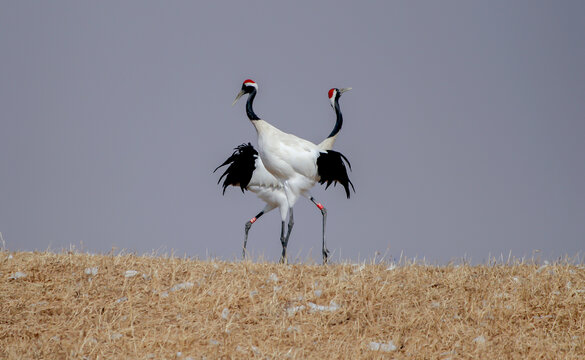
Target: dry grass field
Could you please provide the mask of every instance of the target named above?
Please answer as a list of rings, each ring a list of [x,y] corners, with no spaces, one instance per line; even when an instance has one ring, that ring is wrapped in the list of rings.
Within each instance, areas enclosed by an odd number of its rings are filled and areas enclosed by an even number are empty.
[[[585,359],[585,267],[567,261],[545,265],[517,261],[506,264],[428,266],[405,262],[397,266],[386,264],[281,265],[270,263],[206,261],[164,256],[91,255],[72,252],[54,253],[5,252],[0,252],[0,359],[249,359],[378,359]]]

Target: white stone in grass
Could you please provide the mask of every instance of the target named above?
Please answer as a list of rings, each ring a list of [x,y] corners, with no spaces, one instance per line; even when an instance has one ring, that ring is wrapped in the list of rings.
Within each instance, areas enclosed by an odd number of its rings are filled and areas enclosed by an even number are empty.
[[[312,312],[321,311],[325,311],[332,312],[337,310],[341,307],[338,304],[333,301],[331,301],[329,306],[322,305],[318,305],[311,302],[308,302],[307,304]]]
[[[214,339],[210,339],[209,342],[211,345],[216,345],[216,346],[220,344],[219,341],[218,341]]]
[[[271,273],[268,280],[272,282],[278,282],[278,277],[275,273]]]
[[[486,343],[486,338],[482,335],[481,335],[477,337],[472,341],[478,344],[482,345]]]
[[[441,360],[452,360],[453,358],[453,357],[449,355],[457,355],[456,351],[455,350],[451,351],[450,351],[442,353],[439,355],[441,358]]]
[[[379,351],[380,349],[381,344],[377,342],[370,342],[369,345],[369,349],[375,351]]]
[[[88,268],[84,268],[86,269],[84,271],[86,275],[90,275],[93,276],[97,275],[98,271],[98,267],[92,267]]]
[[[122,338],[123,336],[122,334],[118,333],[113,333],[110,337],[111,340],[118,340]]]
[[[194,285],[193,283],[189,282],[182,282],[184,283],[177,284],[173,286],[170,290],[172,292],[174,292],[180,290],[192,288]]]
[[[394,351],[398,348],[393,344],[392,340],[390,340],[386,343],[372,342],[369,343],[369,349],[373,351],[378,351],[389,352]]]
[[[126,271],[124,276],[127,278],[133,277],[139,274],[139,272],[135,270],[128,270]]]
[[[288,316],[292,316],[297,313],[295,312],[301,311],[305,309],[305,306],[303,305],[298,305],[300,306],[296,306],[290,307],[286,309],[287,311]]]
[[[128,299],[128,298],[124,296],[125,297],[122,297],[116,300],[116,303],[121,303],[129,300]]]
[[[316,297],[320,297],[322,294],[322,290],[318,289],[314,291],[315,298]]]
[[[165,291],[161,293],[160,296],[162,298],[167,298],[169,297],[169,293],[166,291]]]
[[[229,316],[230,312],[228,308],[224,308],[221,315],[223,319],[227,320]]]
[[[27,277],[27,274],[22,272],[14,272],[8,279],[10,280],[23,278]]]

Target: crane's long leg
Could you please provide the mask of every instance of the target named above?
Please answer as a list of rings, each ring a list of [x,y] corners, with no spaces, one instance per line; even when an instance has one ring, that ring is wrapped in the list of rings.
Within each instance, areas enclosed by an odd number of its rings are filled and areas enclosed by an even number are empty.
[[[284,233],[284,221],[282,222],[281,235],[281,241],[283,248],[282,252],[281,263],[285,263],[286,265],[287,261],[286,252],[289,238],[293,228],[294,224],[293,208],[290,208],[289,211],[290,212],[289,217],[288,228],[286,236],[284,238],[282,237]]]
[[[313,202],[321,212],[322,214],[323,219],[322,224],[322,248],[323,264],[326,264],[328,260],[329,252],[326,245],[325,238],[326,221],[327,217],[327,211],[326,209],[321,203],[317,202],[315,198],[311,196],[310,198],[311,202]]]
[[[242,255],[242,259],[245,259],[246,255],[246,249],[248,237],[248,233],[253,223],[254,223],[263,215],[269,212],[275,208],[275,207],[276,206],[267,204],[263,210],[261,211],[254,217],[245,224],[245,237],[243,247]]]
[[[294,201],[295,197],[291,190],[289,185],[287,181],[282,183],[284,189],[286,200],[288,204],[288,208],[281,208],[281,210],[285,210],[281,214],[282,219],[281,238],[281,242],[283,247],[281,260],[279,262],[287,264],[286,252],[289,239],[294,223],[293,208],[295,200]],[[290,211],[288,225],[288,230],[285,238],[284,236],[284,222],[286,218],[286,213]]]
[[[280,263],[286,263],[286,246],[284,232],[285,226],[285,222],[284,219],[281,223],[281,232],[280,239],[282,246],[282,252],[280,260]]]
[[[264,213],[264,211],[261,211],[254,217],[245,224],[245,237],[243,246],[242,257],[243,261],[246,257],[246,249],[248,237],[248,233],[253,223],[257,221]]]

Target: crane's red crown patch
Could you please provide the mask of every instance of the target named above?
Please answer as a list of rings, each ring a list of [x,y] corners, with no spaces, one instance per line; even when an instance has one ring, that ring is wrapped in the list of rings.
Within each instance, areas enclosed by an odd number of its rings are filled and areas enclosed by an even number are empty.
[[[328,97],[331,99],[334,96],[335,88],[331,88],[333,89],[330,89],[328,93]]]

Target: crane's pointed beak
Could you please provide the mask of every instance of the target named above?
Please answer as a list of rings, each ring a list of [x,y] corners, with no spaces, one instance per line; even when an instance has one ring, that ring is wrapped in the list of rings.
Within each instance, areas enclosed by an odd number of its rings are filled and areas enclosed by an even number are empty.
[[[239,98],[245,94],[245,91],[243,90],[241,90],[237,95],[233,103],[232,102],[232,106],[236,104],[236,103],[239,99]]]
[[[347,87],[349,88],[345,88],[339,89],[339,92],[342,93],[346,92],[352,89],[352,87]]]

